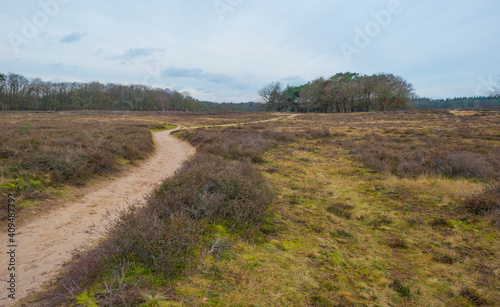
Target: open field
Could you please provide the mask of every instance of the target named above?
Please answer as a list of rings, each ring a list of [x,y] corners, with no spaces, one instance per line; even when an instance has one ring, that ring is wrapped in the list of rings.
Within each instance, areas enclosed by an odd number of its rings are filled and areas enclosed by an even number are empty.
[[[117,173],[147,157],[154,149],[150,131],[156,131],[174,128],[178,125],[189,126],[200,126],[230,123],[234,113],[228,112],[211,113],[207,112],[134,112],[91,111],[73,112],[0,112],[0,124],[2,128],[0,135],[0,201],[5,202],[6,191],[15,192],[20,203],[18,209],[35,208],[44,203],[46,199],[67,194],[74,186],[78,187],[83,185],[91,179]],[[268,119],[276,116],[266,113],[249,113],[238,115],[241,122]],[[7,212],[1,211],[0,219],[5,219]]]
[[[498,113],[456,114],[445,111],[400,112],[345,114],[306,114],[278,121],[231,127],[216,127],[184,130],[175,135],[197,147],[197,154],[174,175],[150,194],[144,207],[123,211],[119,220],[99,245],[80,251],[63,273],[45,292],[33,297],[27,305],[83,305],[204,306],[459,306],[500,305],[500,210],[498,201],[500,168],[500,117]],[[215,118],[180,113],[170,119],[148,114],[140,120],[155,125],[205,126],[269,119],[265,116],[234,113]],[[137,113],[106,116],[122,120]]]

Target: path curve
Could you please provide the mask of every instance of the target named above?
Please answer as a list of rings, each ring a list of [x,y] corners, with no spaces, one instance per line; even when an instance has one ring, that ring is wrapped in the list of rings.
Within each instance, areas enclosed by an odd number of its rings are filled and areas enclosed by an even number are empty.
[[[117,209],[133,203],[144,202],[144,197],[151,190],[153,186],[171,175],[195,152],[195,148],[188,143],[171,136],[172,132],[182,129],[195,129],[204,127],[179,127],[174,130],[154,132],[155,151],[145,162],[138,167],[132,169],[112,180],[101,183],[98,188],[94,183],[84,188],[80,191],[83,196],[60,207],[41,214],[34,219],[18,226],[16,237],[18,244],[16,248],[16,301],[8,299],[7,282],[9,273],[7,267],[9,256],[5,251],[0,254],[0,273],[2,277],[2,283],[0,287],[0,306],[11,306],[23,299],[38,292],[44,284],[56,277],[63,264],[71,260],[72,256],[71,252],[76,248],[85,245],[90,246],[101,238],[104,228],[108,224],[107,219],[117,217]],[[206,127],[225,126],[232,126],[274,121],[293,118],[299,114],[281,115],[277,117],[265,120],[231,124],[215,125]],[[2,231],[0,244],[6,246],[7,238],[7,233]]]
[[[108,212],[116,217],[116,209],[120,208],[127,204],[144,201],[144,196],[150,191],[153,186],[174,173],[189,156],[194,155],[195,149],[191,145],[172,136],[172,130],[152,133],[155,143],[155,150],[151,156],[137,168],[133,168],[117,178],[100,183],[97,188],[94,183],[82,189],[82,197],[63,206],[41,215],[35,219],[24,224],[17,226],[17,235],[18,245],[16,249],[16,300],[8,299],[6,283],[8,274],[7,267],[9,257],[5,251],[0,254],[0,269],[2,280],[0,287],[0,306],[10,306],[24,298],[35,293],[46,282],[54,278],[64,263],[70,261],[72,257],[71,252],[77,247],[94,243],[101,237],[103,226],[107,224],[103,216]],[[2,251],[6,245],[8,235],[2,231]]]

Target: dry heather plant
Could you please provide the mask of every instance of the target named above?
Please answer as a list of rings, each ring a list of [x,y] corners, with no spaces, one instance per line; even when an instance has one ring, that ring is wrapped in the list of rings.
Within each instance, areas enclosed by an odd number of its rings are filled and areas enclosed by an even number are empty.
[[[500,183],[496,183],[486,187],[468,196],[464,201],[464,205],[472,212],[477,214],[481,214],[488,215],[491,219],[493,224],[500,227]]]
[[[262,174],[254,168],[245,152],[231,151],[231,155],[223,154],[215,154],[201,144],[197,154],[183,165],[175,174],[160,185],[149,196],[144,207],[133,206],[122,212],[118,220],[110,227],[105,239],[98,246],[77,254],[55,287],[41,296],[40,301],[46,304],[54,304],[75,302],[75,295],[80,294],[93,284],[117,268],[125,270],[132,265],[145,266],[164,279],[171,279],[185,274],[195,267],[202,256],[213,253],[214,246],[213,239],[207,224],[221,224],[242,237],[251,239],[257,234],[264,220],[272,195]],[[139,290],[145,281],[138,280],[124,285],[117,282],[108,282],[108,288],[99,290],[100,304],[108,305],[129,303],[141,299]],[[208,131],[200,130],[201,137],[193,133],[188,137],[202,143],[208,138],[214,139],[213,144],[222,148],[225,140]],[[262,153],[272,142],[257,138],[249,147],[254,152]],[[233,135],[231,142],[237,143],[242,138],[248,138],[251,132],[241,129],[228,129]],[[232,242],[224,242],[224,246],[229,246]],[[126,275],[122,280],[129,280]],[[256,129],[252,133],[259,133]]]
[[[213,223],[223,222],[230,223],[235,227],[242,227],[261,223],[268,205],[271,193],[262,175],[247,161],[229,161],[217,155],[201,153],[186,163],[182,169],[170,180],[165,181],[150,199],[150,206],[161,216],[173,212],[180,212],[195,220],[203,219]]]
[[[13,117],[7,117],[2,124],[2,132],[0,136],[0,194],[16,193],[20,201],[25,200],[37,200],[47,196],[47,188],[52,187],[57,187],[63,184],[76,185],[81,185],[88,181],[93,175],[103,175],[117,170],[119,166],[119,158],[132,163],[147,156],[153,149],[153,141],[150,133],[146,129],[151,125],[133,121],[109,121],[105,118],[95,117],[79,117],[56,114],[38,114],[28,119]]]

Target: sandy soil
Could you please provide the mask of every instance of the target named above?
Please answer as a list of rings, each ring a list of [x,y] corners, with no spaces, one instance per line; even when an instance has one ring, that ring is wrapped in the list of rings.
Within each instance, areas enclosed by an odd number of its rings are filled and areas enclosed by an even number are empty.
[[[17,225],[16,271],[16,302],[21,299],[39,290],[42,285],[56,276],[63,264],[71,259],[71,253],[76,247],[95,243],[101,236],[107,221],[104,216],[107,212],[111,212],[111,218],[116,215],[116,209],[121,208],[131,203],[144,200],[144,196],[151,190],[153,186],[164,178],[172,175],[190,155],[194,154],[195,150],[192,146],[171,136],[169,131],[154,132],[156,149],[152,156],[139,166],[131,169],[111,180],[90,185],[82,190],[81,196],[55,209],[44,212],[31,221]],[[0,255],[0,269],[2,280],[0,287],[0,306],[12,306],[15,302],[7,297],[7,266],[10,257],[4,250],[7,244],[7,233],[2,229],[1,237],[2,251]]]

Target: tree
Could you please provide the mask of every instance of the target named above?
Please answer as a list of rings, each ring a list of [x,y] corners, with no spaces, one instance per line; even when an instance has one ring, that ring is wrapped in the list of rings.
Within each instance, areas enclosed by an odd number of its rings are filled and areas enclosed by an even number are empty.
[[[397,110],[406,107],[408,104],[415,96],[413,86],[412,84],[407,82],[399,76],[395,76],[391,74],[381,74],[372,76],[375,78],[374,97],[376,110],[387,111]]]
[[[301,99],[300,100],[300,107],[306,112],[311,112],[323,109],[327,102],[327,96],[325,92],[325,88],[326,80],[321,77],[305,85],[300,95]]]
[[[300,94],[304,86],[291,86],[287,85],[287,87],[284,91],[284,97],[286,100],[286,104],[287,110],[298,112],[299,110]]]
[[[169,109],[170,99],[171,93],[169,89],[162,90],[160,89],[156,89],[155,94],[156,94],[156,98],[158,105],[159,109],[160,107],[162,111],[167,111],[165,110]]]
[[[280,82],[271,82],[258,91],[258,93],[263,99],[266,106],[266,110],[271,111],[287,111],[283,109],[286,104],[286,100],[285,95]]]
[[[493,97],[500,97],[500,80],[496,86],[493,86],[494,90],[490,92],[490,96]]]
[[[6,81],[6,77],[4,74],[0,73],[0,109],[4,109],[7,105]]]

